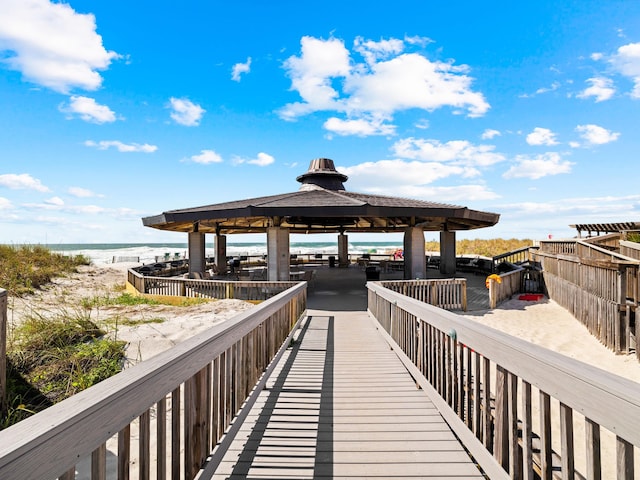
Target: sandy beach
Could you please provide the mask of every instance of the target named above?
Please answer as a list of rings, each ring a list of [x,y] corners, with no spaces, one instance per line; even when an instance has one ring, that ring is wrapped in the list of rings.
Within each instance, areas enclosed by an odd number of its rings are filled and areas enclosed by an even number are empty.
[[[135,325],[120,325],[109,333],[128,343],[125,367],[150,358],[180,342],[253,306],[253,304],[240,300],[229,299],[209,302],[190,306],[146,305],[125,306],[121,305],[94,307],[91,311],[91,319],[98,325],[120,323],[135,323]],[[114,298],[122,294],[126,280],[126,269],[138,264],[114,263],[116,264],[83,266],[75,273],[56,279],[43,289],[22,298],[10,298],[8,306],[9,329],[18,324],[28,315],[33,314],[52,316],[59,312],[81,308],[82,300],[107,297]]]

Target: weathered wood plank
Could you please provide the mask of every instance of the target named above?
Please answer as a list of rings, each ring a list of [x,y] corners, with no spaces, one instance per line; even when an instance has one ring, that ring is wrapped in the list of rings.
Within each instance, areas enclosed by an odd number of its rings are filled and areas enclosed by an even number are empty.
[[[574,458],[573,425],[573,412],[571,408],[560,402],[560,416],[561,438],[561,458],[562,478],[568,480],[573,480],[575,475]]]
[[[601,480],[601,473],[602,470],[601,459],[600,426],[594,422],[587,418],[585,420],[585,432],[586,454],[587,480]]]
[[[480,473],[445,421],[422,390],[417,389],[413,380],[396,355],[376,332],[365,312],[360,312],[332,318],[312,316],[300,341],[276,369],[240,428],[214,478],[221,475],[238,476],[338,478],[345,475],[362,476],[391,476],[401,478],[406,475],[417,475],[427,478],[449,475],[453,478],[477,478]],[[407,318],[394,334],[403,341],[416,335],[413,319]],[[404,344],[416,360],[420,350],[409,341]],[[461,394],[458,380],[445,382],[453,394],[454,388]]]

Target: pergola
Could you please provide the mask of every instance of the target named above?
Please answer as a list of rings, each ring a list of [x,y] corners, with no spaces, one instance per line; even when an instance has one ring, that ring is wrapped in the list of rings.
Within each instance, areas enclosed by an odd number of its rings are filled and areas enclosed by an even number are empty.
[[[205,271],[205,234],[215,234],[216,263],[226,262],[226,235],[247,233],[267,233],[268,280],[289,280],[289,234],[338,233],[338,264],[345,267],[348,263],[348,232],[361,233],[385,233],[400,232],[404,233],[405,279],[424,278],[426,271],[424,231],[440,231],[441,270],[444,274],[455,273],[455,232],[493,226],[499,221],[499,214],[473,210],[460,206],[387,196],[348,192],[344,186],[347,176],[338,172],[331,159],[319,158],[311,161],[308,171],[296,179],[302,184],[296,192],[163,212],[159,215],[142,218],[143,225],[157,229],[188,233],[189,266],[190,272]]]
[[[598,235],[602,234],[619,233],[625,231],[635,231],[640,230],[640,222],[616,222],[614,223],[598,223],[580,224],[570,225],[571,228],[575,228],[578,233],[578,237],[582,239],[582,232],[587,232],[588,237],[591,237],[594,233]]]

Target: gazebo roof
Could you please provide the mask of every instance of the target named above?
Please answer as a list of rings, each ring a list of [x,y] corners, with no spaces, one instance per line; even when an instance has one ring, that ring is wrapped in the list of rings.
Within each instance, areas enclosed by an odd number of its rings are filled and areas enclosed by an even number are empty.
[[[336,171],[331,159],[314,159],[307,173],[297,178],[302,184],[299,191],[270,196],[234,201],[211,205],[167,211],[159,215],[143,218],[143,225],[163,230],[190,232],[229,234],[265,232],[268,227],[277,226],[290,229],[290,233],[380,232],[401,232],[408,227],[417,226],[429,231],[445,231],[468,230],[492,226],[498,222],[499,214],[473,210],[460,206],[403,198],[358,193],[345,191],[342,182],[348,180],[346,176]]]

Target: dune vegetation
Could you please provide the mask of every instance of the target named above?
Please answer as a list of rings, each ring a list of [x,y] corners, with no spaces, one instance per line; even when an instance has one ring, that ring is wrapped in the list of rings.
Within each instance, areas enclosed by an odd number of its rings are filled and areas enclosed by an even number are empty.
[[[496,239],[461,239],[456,242],[456,255],[479,255],[489,257],[495,256],[522,248],[533,246],[533,241],[529,239],[505,239],[500,238]],[[439,252],[440,246],[439,241],[426,241],[425,246],[426,251]]]
[[[7,401],[0,419],[0,428],[4,428],[42,409],[119,372],[122,367],[125,343],[108,337],[90,318],[90,311],[80,305],[77,309],[52,312],[33,312],[17,325],[11,325],[7,332]],[[77,271],[79,266],[90,264],[83,256],[66,256],[54,253],[42,246],[14,246],[0,245],[0,286],[8,292],[9,297],[25,297],[50,283],[53,278],[64,276]]]

